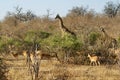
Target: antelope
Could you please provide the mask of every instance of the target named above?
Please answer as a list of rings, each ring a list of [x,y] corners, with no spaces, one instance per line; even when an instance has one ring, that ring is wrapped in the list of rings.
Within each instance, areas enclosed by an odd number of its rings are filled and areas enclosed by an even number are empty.
[[[25,58],[26,64],[30,61],[31,63],[30,54],[29,55],[28,51],[24,50],[22,53],[22,54]]]
[[[120,48],[114,50],[116,51],[114,52],[116,55],[120,54]]]
[[[17,53],[12,49],[16,46],[12,45],[9,45],[8,48],[10,54],[15,58],[19,57],[18,56],[18,53]]]
[[[120,48],[115,49],[113,48],[109,48],[108,51],[110,53],[115,53],[113,54],[118,55],[120,52]]]
[[[61,60],[59,59],[56,52],[50,52],[48,45],[46,48],[49,50],[49,53],[55,53],[51,55],[52,54],[43,53],[42,50],[38,50],[38,45],[36,43],[35,48],[35,50],[34,51],[29,53],[29,55],[25,50],[23,53],[24,56],[28,56],[32,64],[34,64],[39,60],[43,60],[41,59],[47,58],[45,59],[57,58],[58,62],[59,61]]]
[[[39,56],[40,60],[41,59],[47,58],[45,59],[57,58],[58,61],[60,61],[58,57],[56,52],[50,52],[55,54],[51,55],[50,54],[44,53],[40,50],[37,51],[35,51],[36,55]]]
[[[36,59],[35,58],[36,56],[32,53],[30,53],[30,59],[33,65],[34,63],[35,65]]]
[[[11,53],[14,58],[18,58],[18,55],[20,54],[13,52],[11,52]]]
[[[22,54],[25,58],[26,62],[27,65],[28,61],[30,61],[30,63],[34,64],[35,62],[35,57],[41,56],[39,55],[40,53],[40,51],[36,51],[35,54],[33,52],[29,52],[29,54],[25,49],[22,53]],[[41,58],[40,57],[40,59],[41,59]]]
[[[25,58],[27,58],[28,54],[27,51],[24,50],[22,53]]]
[[[41,59],[42,58],[41,53],[42,55],[42,51],[40,50],[35,50],[35,52],[36,56],[37,56]]]
[[[94,62],[97,67],[97,64],[100,65],[100,63],[98,59],[98,56],[90,56],[90,54],[88,54],[88,56],[90,60],[90,64],[91,66],[93,62],[94,65]]]

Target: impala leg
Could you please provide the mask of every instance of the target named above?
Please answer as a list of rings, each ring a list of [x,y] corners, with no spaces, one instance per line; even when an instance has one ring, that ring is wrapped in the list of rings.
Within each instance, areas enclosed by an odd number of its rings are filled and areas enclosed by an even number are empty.
[[[98,64],[100,67],[100,62],[98,60]]]
[[[92,66],[93,62],[90,62],[90,66]]]
[[[96,67],[97,66],[97,62],[95,62]]]

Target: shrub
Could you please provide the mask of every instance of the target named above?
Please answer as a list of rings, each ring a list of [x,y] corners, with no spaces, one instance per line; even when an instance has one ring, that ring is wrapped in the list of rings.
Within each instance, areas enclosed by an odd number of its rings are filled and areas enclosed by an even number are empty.
[[[79,49],[82,47],[83,43],[79,40],[75,39],[74,37],[70,35],[66,35],[62,38],[61,39],[60,35],[56,35],[52,36],[50,36],[50,37],[45,39],[40,43],[44,45],[45,43],[48,47],[49,46],[53,48],[58,47],[62,48],[66,48]]]
[[[66,34],[68,35],[66,35],[63,37],[62,37],[59,35],[54,35],[47,38],[42,41],[41,40],[41,45],[44,46],[48,46],[52,49],[49,50],[52,50],[58,53],[58,57],[62,59],[65,59],[65,56],[70,57],[74,56],[75,54],[75,50],[81,50],[83,46],[83,42],[82,44],[81,40],[79,40],[70,35]]]
[[[42,31],[38,32],[41,33],[39,35],[41,39],[43,39],[48,38],[51,34],[47,32]]]
[[[24,39],[26,43],[30,44],[33,43],[33,42],[35,38],[35,32],[33,31],[28,31],[25,36],[25,39]]]
[[[50,36],[51,34],[47,32],[41,31],[28,31],[25,36],[25,37],[24,41],[29,45],[33,44],[34,42],[39,43]]]
[[[89,34],[89,41],[90,45],[94,45],[96,42],[96,41],[100,35],[98,34],[100,33],[92,32]]]

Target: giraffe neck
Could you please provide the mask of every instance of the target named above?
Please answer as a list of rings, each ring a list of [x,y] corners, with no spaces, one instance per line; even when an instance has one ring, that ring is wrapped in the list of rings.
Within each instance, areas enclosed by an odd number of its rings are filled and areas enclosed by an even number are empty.
[[[105,37],[109,37],[108,34],[104,31],[103,33]]]
[[[72,35],[76,36],[74,32],[70,31],[69,29],[64,26],[63,21],[61,17],[58,17],[59,21],[60,29],[63,35],[64,35],[65,32],[70,33]]]
[[[64,26],[62,18],[59,17],[59,23],[60,27],[64,28],[62,27]]]

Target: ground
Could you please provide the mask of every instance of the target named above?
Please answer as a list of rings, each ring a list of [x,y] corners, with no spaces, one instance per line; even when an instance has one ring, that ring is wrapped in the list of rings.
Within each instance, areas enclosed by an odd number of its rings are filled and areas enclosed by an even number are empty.
[[[105,65],[97,66],[81,65],[67,64],[63,64],[58,61],[57,62],[54,58],[54,60],[42,60],[40,65],[39,76],[39,80],[120,80],[120,74],[119,74],[120,72],[119,67],[115,65]],[[31,76],[25,63],[25,59],[22,56],[18,58],[10,58],[12,57],[5,59],[5,61],[7,64],[9,71],[7,75],[8,76],[8,80],[31,80]]]

